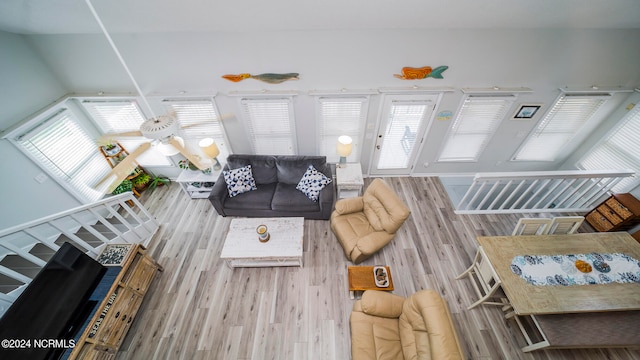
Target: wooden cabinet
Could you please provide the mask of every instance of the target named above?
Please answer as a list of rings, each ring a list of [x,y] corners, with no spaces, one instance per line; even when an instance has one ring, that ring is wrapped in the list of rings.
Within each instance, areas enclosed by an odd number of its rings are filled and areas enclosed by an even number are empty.
[[[615,194],[603,202],[585,216],[588,223],[598,232],[619,231],[628,230],[640,222],[640,201],[627,192],[623,194]]]
[[[113,359],[127,334],[140,307],[147,291],[157,271],[162,271],[162,267],[149,256],[143,246],[138,244],[128,244],[126,245],[108,245],[106,251],[111,247],[128,247],[126,254],[121,256],[121,261],[102,263],[106,266],[122,266],[120,271],[109,291],[76,344],[69,359]],[[105,257],[112,261],[114,254]]]

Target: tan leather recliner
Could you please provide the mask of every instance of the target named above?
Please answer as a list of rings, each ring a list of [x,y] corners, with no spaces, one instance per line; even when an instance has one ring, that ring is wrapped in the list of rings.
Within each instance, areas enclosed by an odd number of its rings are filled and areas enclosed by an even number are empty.
[[[342,199],[336,202],[335,207],[330,219],[332,229],[341,244],[348,259],[357,264],[363,261],[388,244],[393,238],[400,227],[410,214],[410,210],[396,194],[380,179],[374,179],[361,197]]]
[[[386,359],[401,360],[401,359],[458,360],[464,359],[464,354],[449,311],[446,301],[433,290],[421,290],[407,298],[381,291],[364,291],[362,299],[355,302],[350,318],[350,322],[352,341],[352,360]]]

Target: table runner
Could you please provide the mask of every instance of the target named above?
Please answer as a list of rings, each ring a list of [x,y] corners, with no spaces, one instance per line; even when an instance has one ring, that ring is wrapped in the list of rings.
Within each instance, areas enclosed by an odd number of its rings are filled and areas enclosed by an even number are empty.
[[[621,253],[591,253],[587,254],[551,255],[526,255],[514,257],[511,263],[511,271],[533,285],[559,285],[563,286],[576,285],[605,284],[614,282],[621,283],[640,283],[640,261]],[[580,271],[576,265],[582,268],[585,272]]]

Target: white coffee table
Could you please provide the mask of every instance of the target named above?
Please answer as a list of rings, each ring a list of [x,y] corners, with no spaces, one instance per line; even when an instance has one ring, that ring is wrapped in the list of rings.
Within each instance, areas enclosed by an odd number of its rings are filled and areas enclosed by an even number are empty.
[[[220,256],[231,267],[263,267],[286,266],[303,266],[303,249],[304,217],[283,217],[281,218],[238,218],[232,219]],[[261,224],[267,225],[270,238],[266,243],[259,242],[256,227]]]

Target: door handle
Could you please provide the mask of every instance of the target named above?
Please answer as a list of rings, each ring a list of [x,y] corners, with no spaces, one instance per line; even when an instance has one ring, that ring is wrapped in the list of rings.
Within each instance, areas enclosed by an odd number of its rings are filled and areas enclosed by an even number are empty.
[[[380,145],[376,145],[376,149],[380,150],[381,146],[380,148]]]

